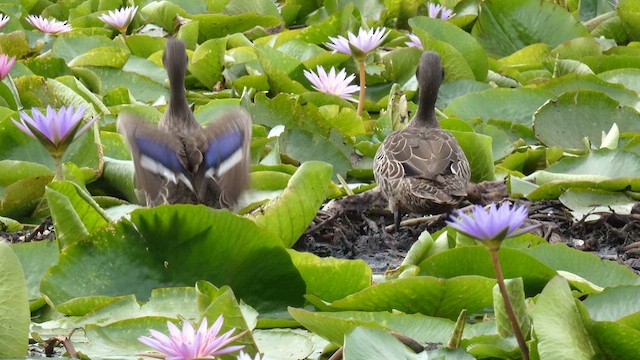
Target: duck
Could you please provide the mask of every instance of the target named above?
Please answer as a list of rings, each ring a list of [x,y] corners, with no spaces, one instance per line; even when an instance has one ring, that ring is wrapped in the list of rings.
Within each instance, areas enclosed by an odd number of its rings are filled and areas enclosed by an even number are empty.
[[[239,108],[227,112],[204,127],[197,121],[192,110],[187,101],[184,83],[188,61],[185,44],[180,39],[168,38],[166,43],[162,60],[169,80],[169,99],[165,112],[157,125],[128,112],[118,114],[118,131],[122,134],[130,149],[134,166],[135,189],[140,203],[149,206],[155,206],[163,204],[202,204],[216,208],[231,208],[236,205],[241,194],[249,185],[249,176],[251,129],[252,120],[247,112]]]
[[[470,174],[469,162],[456,139],[450,134],[442,129],[436,117],[435,106],[439,89],[445,77],[444,70],[439,53],[427,51],[422,54],[416,74],[419,90],[418,107],[415,114],[405,128],[391,133],[383,142],[378,149],[375,156],[373,166],[375,180],[388,201],[389,207],[394,216],[395,231],[399,231],[402,213],[428,214],[432,215],[450,212],[466,197]]]

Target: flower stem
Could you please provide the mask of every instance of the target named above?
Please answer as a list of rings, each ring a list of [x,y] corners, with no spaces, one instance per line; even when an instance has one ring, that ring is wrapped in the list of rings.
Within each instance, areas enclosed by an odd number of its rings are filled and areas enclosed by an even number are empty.
[[[64,180],[64,176],[62,162],[62,155],[56,155],[52,154],[52,155],[54,162],[56,175],[55,173],[55,180]]]
[[[365,69],[365,65],[364,61],[365,60],[357,62],[359,63],[359,68],[360,88],[358,106],[357,110],[357,114],[360,116],[362,115],[364,106],[365,98],[365,86],[366,80]]]
[[[507,314],[510,321],[517,341],[520,348],[523,360],[529,360],[529,350],[514,311],[504,283],[504,278],[499,260],[499,248],[491,248],[489,251],[496,275],[496,279],[502,296]]]

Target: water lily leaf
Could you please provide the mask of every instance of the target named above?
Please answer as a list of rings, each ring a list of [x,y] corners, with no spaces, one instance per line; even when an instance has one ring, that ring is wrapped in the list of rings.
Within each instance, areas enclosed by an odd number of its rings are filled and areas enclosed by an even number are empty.
[[[133,34],[126,37],[126,43],[132,54],[133,55],[143,58],[147,58],[155,53],[163,50],[165,46],[165,39],[161,37],[152,36],[139,34]]]
[[[585,56],[581,60],[581,62],[585,63],[594,73],[599,74],[599,73],[616,69],[627,68],[640,68],[640,60],[636,54],[630,55],[614,55]]]
[[[435,38],[430,35],[423,29],[418,27],[414,27],[413,31],[420,39],[425,50],[431,50],[436,52],[441,55],[446,81],[451,81],[475,79],[475,75],[466,59],[464,54],[459,51],[455,46],[447,42]]]
[[[429,276],[417,276],[395,279],[373,285],[351,295],[327,305],[329,309],[336,311],[353,310],[374,312],[375,311],[390,311],[395,310],[407,313],[420,313],[426,315],[447,318],[452,320],[457,318],[462,309],[466,309],[471,313],[478,311],[492,303],[492,290],[495,280],[485,277],[473,275],[463,276],[447,279],[438,278]],[[473,293],[473,298],[463,295]],[[422,299],[418,303],[410,299]]]
[[[449,279],[464,275],[477,275],[495,279],[495,273],[488,252],[484,246],[465,246],[444,251],[428,258],[420,264],[420,275],[426,275]],[[505,278],[513,278],[522,277],[525,285],[525,292],[530,296],[537,294],[556,273],[553,269],[531,256],[520,250],[502,247],[500,251],[500,261]]]
[[[91,51],[93,49],[107,47],[112,47],[113,43],[110,39],[103,36],[66,36],[62,37],[57,37],[54,42],[52,48],[52,56],[64,59],[67,63],[71,62],[74,58]]]
[[[283,193],[262,208],[261,215],[254,218],[257,224],[281,239],[285,247],[291,247],[298,239],[306,229],[315,216],[318,209],[324,200],[328,186],[331,181],[332,167],[326,163],[315,161],[307,161],[301,165],[291,178],[287,187]]]
[[[313,160],[326,162],[333,165],[333,175],[339,174],[345,177],[348,170],[352,167],[349,159],[343,148],[338,147],[341,144],[329,138],[303,130],[297,129],[288,129],[280,136],[281,146],[281,151],[290,157],[301,162],[311,161]]]
[[[188,15],[188,11],[184,7],[188,2],[183,2],[179,5],[169,1],[154,1],[141,8],[140,12],[147,17],[147,20],[151,23],[161,26],[165,30],[169,32],[174,31],[176,16],[186,17]],[[194,13],[200,13],[205,11],[204,4],[199,4],[202,6]]]
[[[438,317],[433,317],[420,314],[406,314],[397,312],[393,313],[384,311],[380,312],[351,311],[337,312],[313,312],[296,308],[289,308],[289,312],[295,320],[314,333],[335,344],[343,344],[345,334],[359,326],[365,326],[371,328],[386,329],[395,331],[403,334],[420,342],[446,343],[454,328],[454,321]],[[466,326],[465,331],[465,337],[470,337],[474,332],[473,326]]]
[[[154,316],[172,318],[182,318],[194,322],[199,320],[199,313],[196,300],[196,290],[192,287],[174,287],[170,288],[161,288],[152,290],[149,299],[146,303],[140,304],[134,295],[130,295],[119,297],[109,304],[92,311],[78,320],[78,325],[82,326],[89,324],[104,326],[112,323],[131,318],[138,318]]]
[[[596,39],[589,37],[579,37],[564,42],[553,49],[549,54],[550,58],[568,59],[579,60],[583,57],[588,56],[595,56],[603,54],[601,46]]]
[[[579,37],[589,37],[589,31],[569,13],[558,5],[548,2],[540,2],[524,0],[490,0],[482,3],[480,13],[472,31],[473,35],[488,53],[499,57],[509,55],[526,46],[538,43],[544,43],[554,47],[567,40]]]
[[[598,148],[600,145],[602,132],[608,132],[615,122],[621,132],[640,132],[639,113],[633,109],[625,106],[619,106],[617,102],[602,92],[591,90],[580,90],[564,93],[555,100],[546,102],[534,115],[534,130],[537,138],[546,145],[577,149],[585,148],[584,137],[588,138],[593,147]]]
[[[605,289],[601,293],[591,294],[583,301],[593,320],[604,321],[616,321],[628,316],[637,316],[640,311],[639,303],[636,300],[640,294],[640,286],[629,286],[613,287]]]
[[[613,287],[635,285],[640,285],[640,278],[624,265],[614,262],[600,259],[597,255],[572,249],[563,244],[553,244],[555,245],[537,246],[522,251],[532,256],[539,261],[556,270],[562,270],[570,272],[579,276],[601,287]]]
[[[533,113],[548,100],[553,98],[553,93],[541,89],[524,88],[509,89],[503,88],[493,88],[482,91],[470,93],[462,96],[452,101],[444,111],[447,115],[459,117],[468,120],[478,117],[485,121],[492,119],[497,119],[508,120],[520,124],[531,126]],[[513,106],[513,104],[518,104],[518,106]]]
[[[198,280],[207,280],[218,286],[228,285],[232,287],[236,295],[260,311],[280,309],[288,305],[301,305],[305,284],[282,245],[281,240],[259,227],[252,221],[226,211],[191,205],[167,205],[154,208],[139,209],[132,212],[129,220],[123,220],[101,229],[68,247],[61,255],[58,265],[51,268],[43,280],[41,290],[62,313],[82,315],[115,296],[135,294],[138,300],[146,302],[152,289],[164,287],[192,285]],[[202,254],[215,254],[203,258]],[[79,272],[86,275],[79,278]]]
[[[113,68],[105,67],[90,67],[89,69],[97,75],[101,82],[101,90],[103,94],[120,87],[127,87],[136,100],[148,102],[153,102],[162,96],[168,97],[168,89],[147,77]]]
[[[466,156],[469,161],[471,172],[471,180],[475,182],[490,181],[495,179],[492,149],[492,140],[489,136],[472,132],[450,130],[449,132],[455,137]]]
[[[293,262],[300,272],[307,285],[307,293],[316,296],[325,301],[332,301],[340,299],[364,289],[371,284],[372,270],[363,260],[356,260],[336,259],[331,257],[325,258],[321,258],[313,254],[309,253],[298,252],[294,250],[288,250]]]
[[[345,336],[344,351],[345,358],[350,359],[364,359],[379,360],[390,359],[425,360],[429,358],[426,352],[418,354],[411,350],[395,337],[387,332],[379,329],[374,329],[363,327],[358,327]]]
[[[208,88],[213,88],[215,84],[223,79],[222,73],[223,67],[222,62],[223,64],[227,40],[225,39],[210,39],[199,45],[193,53],[191,59],[188,69],[198,80]]]
[[[623,193],[605,191],[593,189],[569,189],[558,198],[566,207],[570,209],[574,221],[591,221],[599,219],[601,215],[597,213],[607,213],[612,210],[617,214],[630,214],[633,207],[637,201],[632,199]]]
[[[516,314],[517,322],[524,337],[528,339],[531,329],[531,322],[526,303],[522,278],[504,279],[507,294],[511,302],[512,310]],[[496,320],[496,325],[499,335],[504,338],[514,335],[513,326],[510,321],[505,306],[504,298],[497,283],[493,288],[492,294],[493,294],[494,309]]]
[[[0,204],[0,215],[15,218],[30,216],[41,202],[45,192],[45,186],[53,179],[53,175],[43,175],[45,176],[26,177],[12,183],[4,188],[4,192]]]
[[[23,229],[23,225],[19,222],[13,219],[6,217],[0,216],[0,232],[14,232],[19,231]]]
[[[603,72],[597,75],[601,79],[607,82],[612,83],[622,84],[628,89],[634,90],[636,93],[640,94],[640,69],[626,68],[624,69],[617,69]]]
[[[81,188],[77,184],[67,181],[56,181],[49,184],[45,192],[54,225],[56,235],[61,249],[65,248],[85,237],[90,233],[107,225],[110,220],[109,216],[105,213],[91,197],[90,194]]]
[[[622,151],[617,151],[605,149],[591,151],[588,155],[575,158],[565,158],[545,169],[533,173],[526,178],[533,181],[540,186],[527,195],[530,200],[549,199],[555,199],[568,189],[573,188],[594,188],[609,191],[618,191],[629,190],[636,191],[640,190],[640,182],[638,169],[640,158],[635,154]]]
[[[5,357],[23,357],[27,351],[28,345],[30,319],[28,302],[27,287],[22,267],[18,258],[7,243],[3,241],[0,244],[0,296],[1,300],[0,305],[0,356]]]
[[[538,343],[537,348],[541,358],[554,358],[591,359],[595,354],[594,346],[577,307],[569,286],[566,280],[558,276],[552,279],[539,296],[536,306],[532,312],[532,318]]]
[[[240,33],[250,30],[257,26],[266,28],[275,27],[281,25],[282,21],[279,17],[271,15],[263,15],[255,13],[246,13],[237,15],[215,14],[200,14],[189,16],[191,19],[199,22],[199,42],[203,42],[208,39],[221,38],[229,34]]]
[[[629,36],[633,40],[640,40],[640,4],[634,1],[626,1],[622,0],[618,5],[617,12]]]
[[[551,48],[548,44],[540,43],[530,45],[526,46],[509,55],[498,60],[498,63],[506,67],[515,69],[521,71],[536,69],[541,69],[543,61],[548,57]]]
[[[462,54],[464,54],[464,58],[469,65],[477,81],[483,81],[486,79],[488,66],[486,53],[476,40],[465,31],[461,29],[457,26],[447,22],[423,16],[410,18],[409,23],[413,29],[418,28],[422,29],[428,33],[432,38],[448,43],[458,50]]]
[[[551,79],[540,87],[541,88],[553,92],[557,97],[564,93],[581,90],[589,89],[603,92],[613,99],[617,100],[622,105],[635,107],[639,102],[638,94],[631,90],[624,88],[624,86],[613,84],[599,79],[599,76],[589,75],[570,74],[568,75]]]
[[[100,47],[92,49],[72,59],[68,64],[70,67],[87,66],[103,66],[121,69],[127,61],[130,53],[126,50],[116,46],[108,46],[106,47]]]
[[[600,321],[591,323],[590,329],[590,333],[595,339],[599,348],[603,355],[612,359],[617,358],[621,359],[626,357],[633,358],[640,356],[640,352],[636,346],[640,341],[640,330],[623,323]]]
[[[267,358],[282,359],[288,358],[305,359],[311,356],[315,348],[313,338],[314,334],[306,333],[302,333],[293,329],[272,329],[270,330],[258,330],[253,333],[253,336],[261,353]],[[323,347],[316,350],[321,352]],[[243,349],[244,353],[248,353],[246,349]]]
[[[31,302],[32,311],[46,303],[38,301],[42,296],[39,287],[42,279],[47,270],[58,262],[59,252],[59,248],[56,240],[52,241],[35,241],[11,244],[11,247],[19,259],[25,275],[27,285],[29,302]]]
[[[479,92],[491,88],[489,84],[472,80],[459,80],[457,81],[447,82],[442,85],[439,90],[436,105],[437,109],[444,109],[455,99],[469,93]]]
[[[224,332],[236,328],[238,333],[247,330],[252,330],[257,322],[258,313],[254,309],[243,303],[240,305],[229,285],[218,288],[206,281],[198,281],[196,284],[196,292],[198,307],[202,317],[206,317],[211,325],[222,315],[224,319]],[[245,346],[245,351],[253,353],[257,351],[256,345],[251,334],[249,333],[236,342]]]
[[[95,182],[88,185],[92,193],[101,193],[97,190],[99,189],[103,192],[122,198],[133,204],[138,204],[138,198],[134,186],[134,171],[133,162],[126,160],[119,160],[106,157],[104,164],[102,176]]]

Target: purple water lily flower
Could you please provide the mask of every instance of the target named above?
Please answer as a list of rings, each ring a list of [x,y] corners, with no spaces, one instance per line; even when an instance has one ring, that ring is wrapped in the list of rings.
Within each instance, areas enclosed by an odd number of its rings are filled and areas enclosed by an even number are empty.
[[[40,16],[33,15],[29,15],[26,19],[30,24],[40,31],[46,34],[50,34],[54,35],[57,34],[71,31],[72,29],[71,25],[68,24],[67,21],[59,21],[55,19],[48,20]]]
[[[15,125],[21,130],[28,135],[39,140],[52,154],[57,154],[61,155],[71,142],[89,129],[97,119],[95,118],[90,120],[84,126],[80,128],[81,122],[85,112],[84,108],[79,108],[75,111],[73,105],[66,108],[63,105],[57,113],[51,106],[47,106],[46,116],[34,107],[32,110],[32,118],[24,111],[20,111],[20,121],[12,120]]]
[[[352,74],[348,76],[346,75],[346,71],[343,69],[336,74],[336,69],[332,66],[328,74],[322,66],[317,66],[317,74],[316,72],[304,70],[304,75],[313,85],[315,89],[322,92],[339,96],[348,100],[357,101],[350,96],[354,93],[359,91],[360,87],[356,85],[349,85],[355,79],[355,75]]]
[[[133,19],[138,9],[138,5],[133,7],[124,7],[114,11],[108,11],[108,14],[103,14],[99,16],[99,19],[108,24],[116,28],[122,33],[124,33]]]
[[[2,14],[0,14],[0,29],[6,25],[6,24],[10,19],[10,17],[6,15]]]
[[[431,18],[445,20],[449,19],[453,14],[453,10],[447,8],[442,6],[439,4],[429,3],[428,6],[428,16]]]
[[[527,208],[523,205],[516,208],[515,204],[512,208],[509,203],[504,203],[497,207],[493,202],[487,212],[482,206],[476,205],[469,216],[459,210],[446,223],[453,228],[471,237],[484,242],[498,243],[508,237],[519,235],[533,229],[536,225],[522,229],[518,229],[527,217],[528,213]]]
[[[406,35],[409,37],[410,41],[404,43],[409,47],[417,47],[422,48],[423,46],[420,39],[414,34],[410,34],[412,33]]]
[[[230,336],[235,330],[235,328],[219,336],[218,336],[224,320],[221,314],[211,328],[208,328],[207,319],[203,319],[199,328],[196,332],[194,328],[189,322],[185,321],[183,327],[182,331],[171,322],[166,322],[171,336],[168,336],[156,330],[150,330],[151,337],[142,336],[138,338],[139,341],[161,352],[161,354],[144,353],[145,357],[146,356],[170,360],[188,360],[205,358],[209,358],[238,351],[245,347],[244,345],[236,346],[227,346],[244,335],[247,332],[243,332],[233,337]]]
[[[362,28],[360,28],[357,36],[350,32],[348,34],[348,39],[340,35],[337,38],[329,37],[331,41],[324,44],[331,49],[333,49],[333,53],[338,52],[349,55],[353,55],[351,46],[357,49],[361,52],[365,54],[377,48],[383,41],[389,33],[383,26],[378,28],[367,31]]]
[[[9,59],[9,56],[6,54],[2,55],[0,55],[0,80],[5,78],[9,73],[12,67],[15,62],[16,58],[17,57],[13,56]]]

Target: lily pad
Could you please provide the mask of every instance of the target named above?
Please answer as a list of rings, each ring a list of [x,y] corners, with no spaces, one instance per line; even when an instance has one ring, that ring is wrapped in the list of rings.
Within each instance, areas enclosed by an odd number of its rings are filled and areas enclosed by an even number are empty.
[[[153,288],[191,285],[202,278],[220,286],[227,284],[233,288],[237,296],[260,310],[272,310],[295,304],[301,304],[305,286],[303,281],[279,239],[248,220],[224,210],[215,210],[202,206],[176,205],[137,210],[131,213],[130,220],[124,220],[101,229],[68,247],[61,255],[58,265],[51,268],[41,284],[41,290],[62,313],[82,315],[114,296],[133,294],[140,300],[145,301]],[[78,278],[77,273],[84,273],[84,277]],[[201,254],[212,254],[205,257]]]
[[[633,109],[625,106],[619,106],[618,102],[601,92],[592,90],[581,90],[563,93],[557,99],[546,102],[534,115],[533,125],[536,136],[541,142],[548,146],[556,146],[565,148],[580,149],[585,147],[584,137],[588,138],[593,147],[598,148],[601,143],[602,132],[608,132],[615,122],[621,132],[640,132],[640,113]]]

